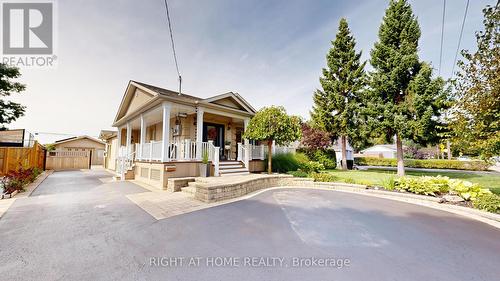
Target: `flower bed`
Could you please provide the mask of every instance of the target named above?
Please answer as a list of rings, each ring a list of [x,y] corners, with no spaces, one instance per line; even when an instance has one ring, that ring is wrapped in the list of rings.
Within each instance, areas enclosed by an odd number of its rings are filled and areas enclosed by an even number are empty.
[[[35,180],[42,171],[37,168],[27,168],[29,169],[20,168],[19,170],[10,172],[1,179],[0,184],[0,189],[6,194],[11,194],[16,191],[20,192],[23,191],[26,186]]]

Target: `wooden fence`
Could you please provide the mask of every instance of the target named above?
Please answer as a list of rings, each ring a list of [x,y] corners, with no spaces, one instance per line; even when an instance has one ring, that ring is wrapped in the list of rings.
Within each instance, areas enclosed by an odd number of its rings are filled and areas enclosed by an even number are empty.
[[[58,171],[59,170],[89,169],[90,169],[91,165],[91,151],[51,151],[47,153],[46,162],[46,169]]]
[[[36,141],[32,147],[0,147],[0,175],[4,175],[11,171],[17,170],[22,167],[25,168],[35,168],[44,169],[45,157],[45,148]]]

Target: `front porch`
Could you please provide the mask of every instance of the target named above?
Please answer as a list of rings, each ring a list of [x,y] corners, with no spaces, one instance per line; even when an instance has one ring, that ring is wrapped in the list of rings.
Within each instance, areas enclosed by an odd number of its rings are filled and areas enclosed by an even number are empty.
[[[209,162],[211,176],[238,175],[264,171],[263,161],[267,150],[265,146],[243,139],[243,134],[251,118],[257,112],[239,94],[230,92],[204,99],[184,94],[180,94],[140,82],[130,81],[115,119],[113,126],[117,127],[116,152],[116,171],[122,179],[136,179],[161,188],[167,188],[168,178],[191,177],[200,177],[200,164],[205,159]],[[290,148],[273,147],[273,153],[286,151]]]
[[[219,176],[218,166],[220,161],[229,160],[244,160],[244,154],[247,149],[242,136],[249,118],[244,116],[238,116],[230,113],[226,115],[202,108],[164,102],[162,104],[127,121],[124,126],[118,128],[118,142],[120,146],[117,157],[118,161],[133,162],[143,162],[153,164],[179,162],[201,162],[205,156],[214,167],[214,175]]]

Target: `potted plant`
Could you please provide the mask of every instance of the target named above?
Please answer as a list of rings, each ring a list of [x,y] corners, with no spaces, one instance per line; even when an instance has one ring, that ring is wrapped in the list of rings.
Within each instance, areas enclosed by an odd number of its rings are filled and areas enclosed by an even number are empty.
[[[231,141],[225,141],[225,149],[227,150],[231,149]]]
[[[209,177],[210,175],[210,171],[208,163],[208,152],[206,151],[204,151],[202,155],[202,162],[200,165],[200,177]]]

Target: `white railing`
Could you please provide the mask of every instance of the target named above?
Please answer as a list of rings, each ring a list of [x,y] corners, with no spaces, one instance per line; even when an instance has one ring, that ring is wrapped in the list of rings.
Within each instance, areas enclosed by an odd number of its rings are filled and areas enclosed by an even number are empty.
[[[214,143],[210,141],[209,140],[207,150],[208,148],[208,155],[209,161],[212,161],[212,163],[214,166],[214,176],[219,176],[219,153],[220,147],[216,147],[212,144]]]
[[[292,147],[282,146],[273,146],[273,154],[293,153],[297,152],[296,151],[296,149]]]
[[[207,154],[209,161],[214,161],[216,155],[220,155],[215,151],[215,147],[212,142],[193,142],[189,140],[185,140],[169,144],[168,159],[174,161],[192,161],[194,160],[199,161],[203,159],[203,155]],[[162,141],[150,141],[152,142],[143,143],[142,145],[138,143],[133,146],[136,153],[136,159],[147,161],[162,161]],[[119,155],[128,155],[131,153],[127,153],[126,147],[121,147]]]
[[[267,146],[265,145],[252,145],[251,148],[251,159],[257,159],[264,160],[266,156],[266,153],[265,153]]]
[[[267,156],[268,153],[268,149],[267,145],[251,145],[250,152],[250,160],[255,159],[264,160]],[[292,147],[284,146],[279,146],[273,145],[272,147],[272,151],[273,155],[276,154],[291,153],[295,153],[296,149]],[[245,157],[245,145],[238,143],[238,160],[240,161],[244,161]]]

